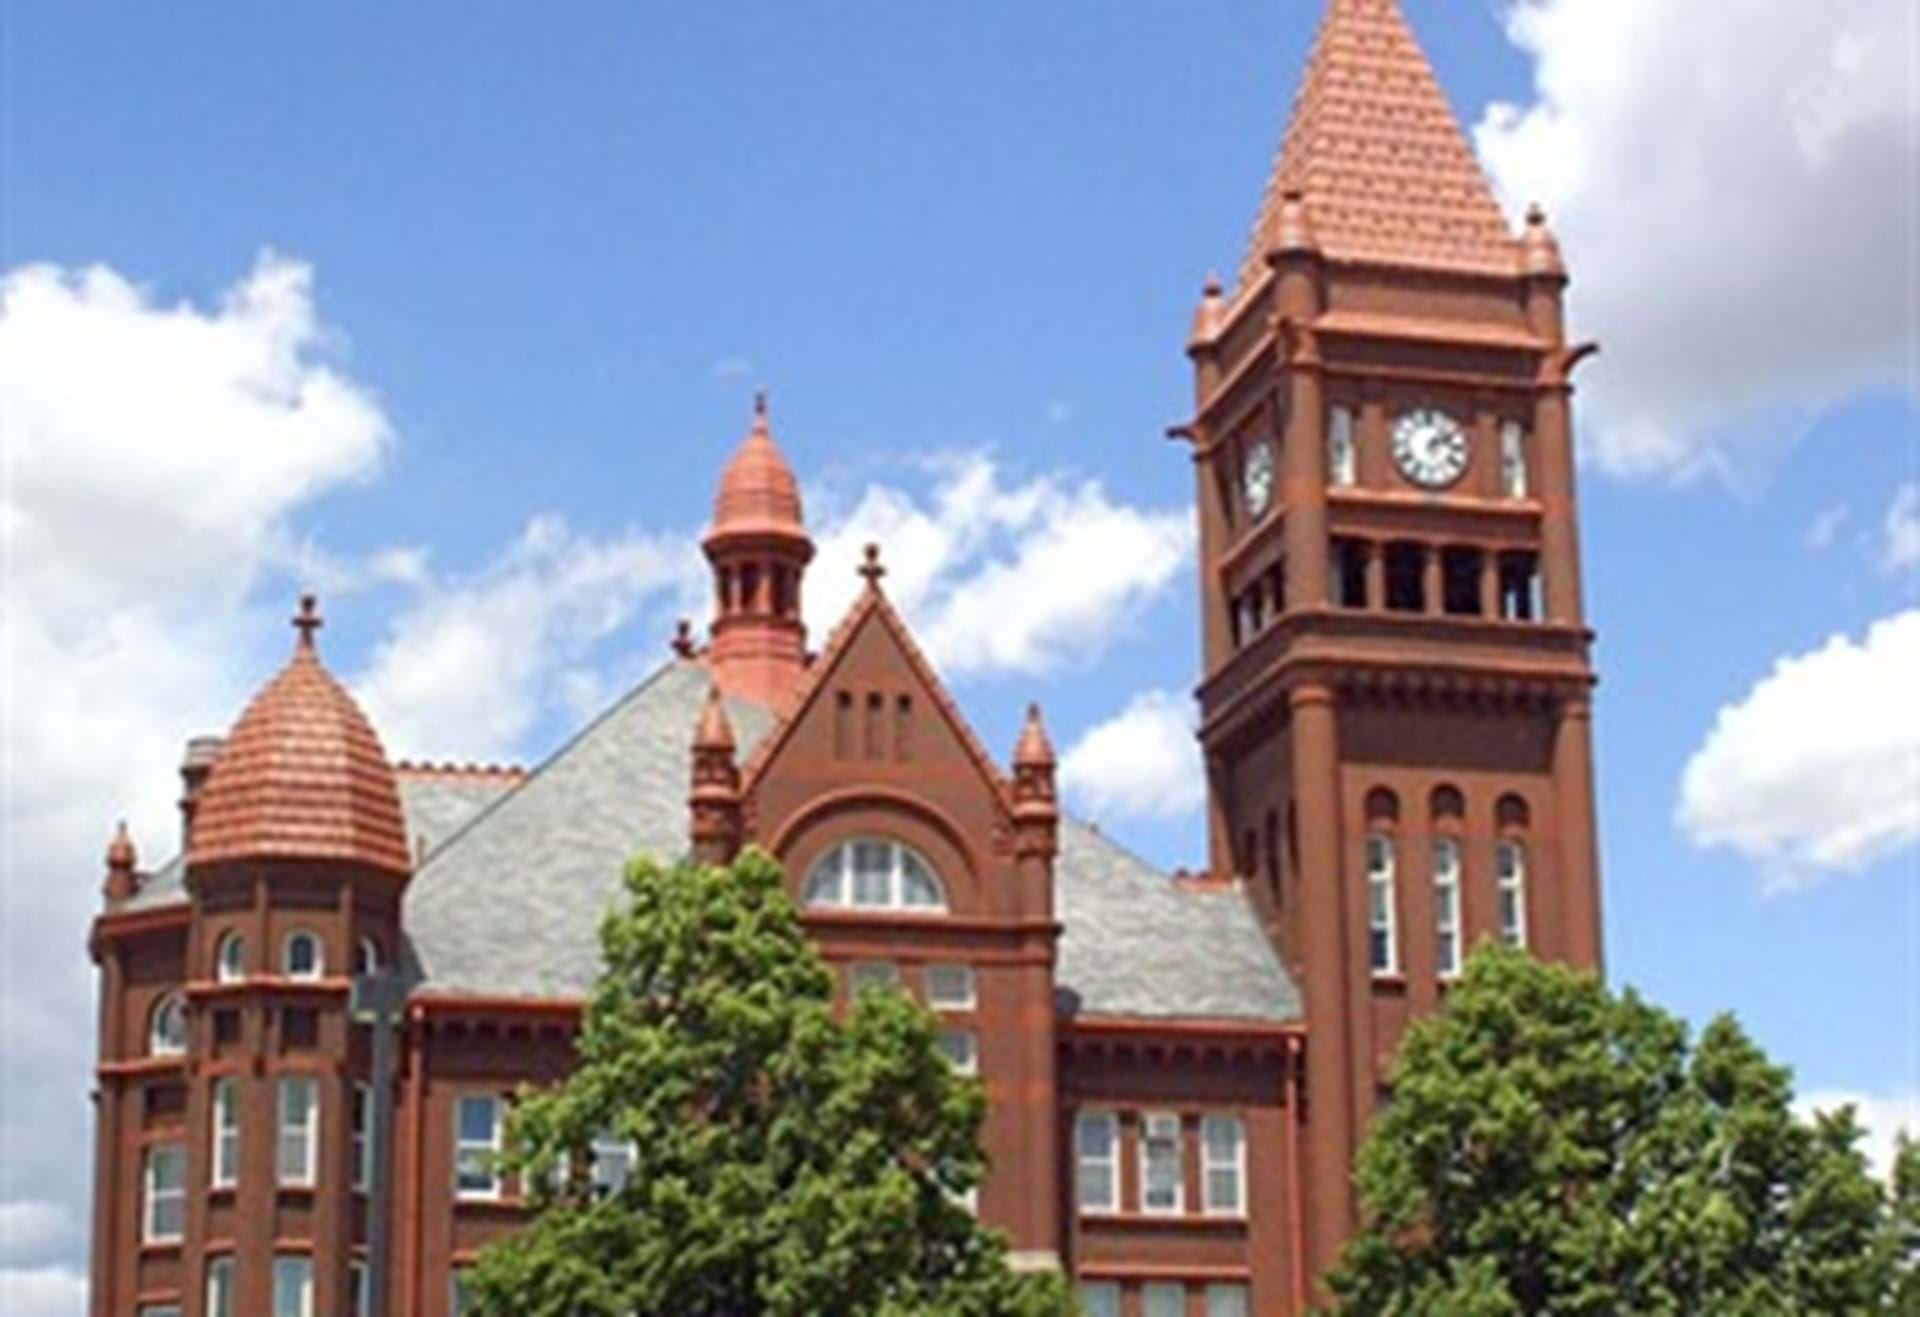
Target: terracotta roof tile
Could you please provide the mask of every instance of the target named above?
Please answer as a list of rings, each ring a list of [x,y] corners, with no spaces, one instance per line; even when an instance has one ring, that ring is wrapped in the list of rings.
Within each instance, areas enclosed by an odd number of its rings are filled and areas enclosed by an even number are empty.
[[[1301,193],[1321,249],[1329,258],[1510,276],[1519,272],[1519,247],[1397,0],[1330,0],[1255,224],[1240,275],[1242,291],[1258,282],[1280,233],[1283,204],[1289,191]]]
[[[753,420],[749,431],[724,470],[717,491],[709,540],[732,534],[783,533],[805,537],[803,514],[798,484],[791,467],[774,442],[770,432],[765,397],[757,394]]]
[[[350,861],[405,875],[411,868],[396,778],[373,728],[357,704],[321,664],[311,635],[320,623],[308,599],[296,621],[302,635],[291,660],[255,697],[234,727],[199,796],[192,826],[188,862],[192,866],[235,860],[290,858]]]

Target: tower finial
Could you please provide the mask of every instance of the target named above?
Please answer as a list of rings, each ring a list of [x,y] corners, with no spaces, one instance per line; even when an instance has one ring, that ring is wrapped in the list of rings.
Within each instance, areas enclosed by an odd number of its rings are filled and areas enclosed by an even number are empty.
[[[315,632],[325,624],[319,612],[315,593],[307,592],[300,595],[298,612],[290,621],[299,633],[297,648],[300,653],[313,653],[315,649]]]
[[[862,563],[858,570],[870,590],[877,590],[881,579],[887,572],[880,560],[880,547],[877,543],[869,542],[864,546]]]
[[[766,389],[762,388],[755,391],[753,409],[753,427],[757,432],[764,433],[768,430],[768,394]]]

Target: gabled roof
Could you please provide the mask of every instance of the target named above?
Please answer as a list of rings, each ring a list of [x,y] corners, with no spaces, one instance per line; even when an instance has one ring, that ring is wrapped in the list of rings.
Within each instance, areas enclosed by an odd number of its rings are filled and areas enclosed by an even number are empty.
[[[1520,248],[1397,0],[1329,0],[1250,239],[1239,277],[1242,292],[1260,281],[1281,226],[1282,203],[1289,192],[1301,193],[1319,248],[1331,259],[1509,276],[1520,272]]]

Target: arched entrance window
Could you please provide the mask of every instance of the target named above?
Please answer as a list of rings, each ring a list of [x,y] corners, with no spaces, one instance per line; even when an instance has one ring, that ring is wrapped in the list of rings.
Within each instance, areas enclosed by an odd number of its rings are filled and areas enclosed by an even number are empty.
[[[896,909],[914,911],[945,911],[946,903],[944,889],[932,866],[916,851],[899,842],[879,837],[847,840],[833,847],[815,864],[804,887],[803,903],[810,908]]]

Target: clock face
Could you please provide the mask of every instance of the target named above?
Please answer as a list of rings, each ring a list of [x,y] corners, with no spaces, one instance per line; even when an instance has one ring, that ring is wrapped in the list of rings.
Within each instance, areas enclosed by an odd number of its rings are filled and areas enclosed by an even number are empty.
[[[1455,482],[1465,471],[1469,454],[1468,438],[1458,423],[1444,412],[1434,408],[1422,408],[1402,413],[1393,426],[1391,449],[1397,467],[1409,481],[1428,488],[1440,488]]]
[[[1247,453],[1242,472],[1244,498],[1250,512],[1254,517],[1262,516],[1270,504],[1273,491],[1274,461],[1272,450],[1268,443],[1262,441],[1254,444]]]

